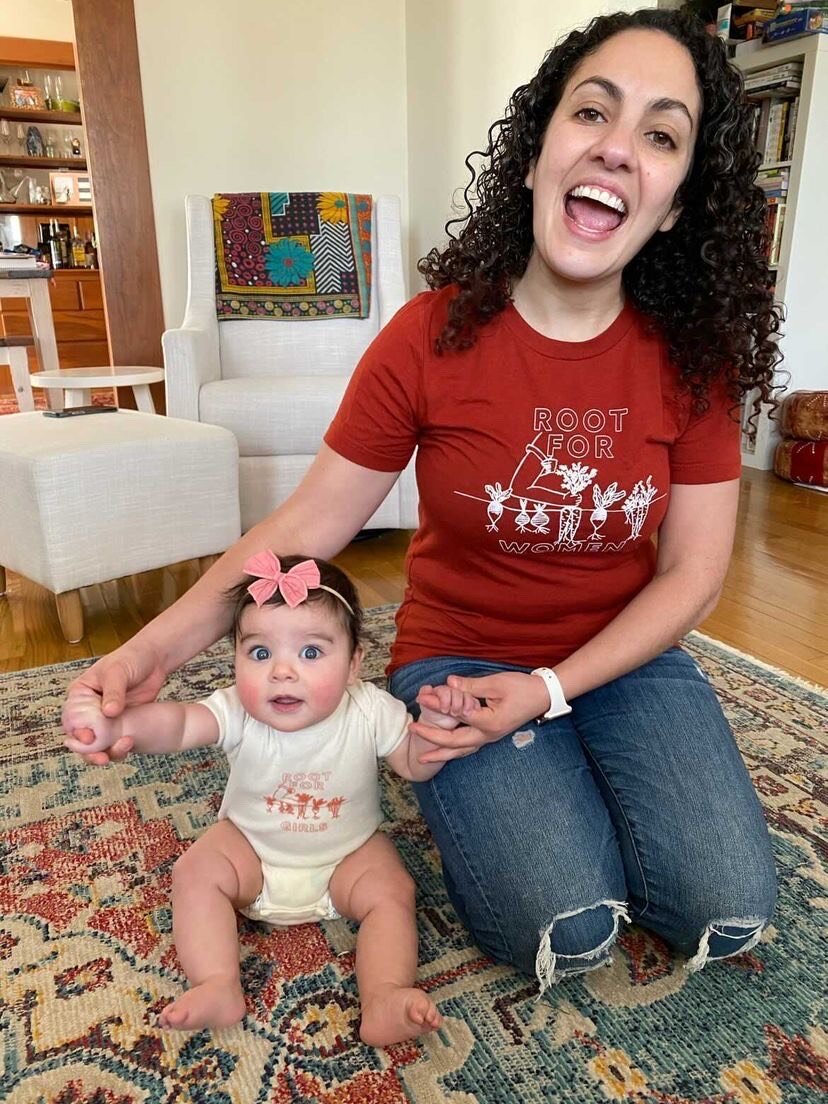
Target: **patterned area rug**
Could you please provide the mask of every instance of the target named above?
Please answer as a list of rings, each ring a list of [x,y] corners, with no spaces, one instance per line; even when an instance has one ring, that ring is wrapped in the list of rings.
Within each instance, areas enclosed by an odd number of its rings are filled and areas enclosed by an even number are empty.
[[[624,931],[612,966],[555,987],[539,1002],[533,981],[482,957],[459,923],[444,893],[436,853],[406,783],[386,775],[383,788],[389,831],[419,885],[420,981],[446,1016],[443,1030],[417,1042],[376,1051],[360,1043],[353,963],[354,931],[344,920],[273,933],[245,921],[241,928],[243,975],[250,1002],[244,1024],[221,1032],[163,1033],[154,1026],[156,1014],[184,982],[171,942],[169,901],[170,867],[186,845],[214,819],[226,772],[221,755],[207,748],[172,757],[142,757],[106,770],[86,768],[61,748],[58,718],[64,688],[86,660],[0,677],[0,812],[4,828],[0,850],[0,1100],[20,1104],[312,1104],[442,1104],[521,1104],[631,1100],[644,1104],[814,1104],[828,1093],[828,1036],[821,1018],[825,996],[828,877],[825,868],[825,748],[819,737],[828,730],[828,696],[694,634],[687,646],[709,673],[726,707],[771,823],[781,882],[780,904],[772,926],[754,951],[691,976],[659,940],[633,927]],[[191,700],[230,680],[230,650],[222,643],[192,662],[170,682],[170,695]],[[368,676],[379,681],[392,630],[392,606],[369,612]]]

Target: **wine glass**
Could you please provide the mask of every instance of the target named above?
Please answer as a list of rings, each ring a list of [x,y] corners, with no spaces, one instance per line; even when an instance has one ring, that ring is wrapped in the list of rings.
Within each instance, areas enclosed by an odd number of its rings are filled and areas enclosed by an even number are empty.
[[[8,121],[5,118],[0,121],[0,140],[2,140],[3,146],[3,152],[6,157],[10,154],[11,132]]]
[[[22,123],[18,123],[16,130],[16,137],[20,147],[20,151],[23,155],[27,153],[26,140],[26,132]]]

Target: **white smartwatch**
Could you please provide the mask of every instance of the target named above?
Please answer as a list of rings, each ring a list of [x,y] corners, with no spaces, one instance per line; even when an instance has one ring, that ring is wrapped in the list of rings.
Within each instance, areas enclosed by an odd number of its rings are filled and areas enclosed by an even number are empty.
[[[551,668],[541,667],[531,671],[531,674],[540,677],[544,682],[549,693],[550,703],[549,709],[536,719],[539,722],[566,715],[572,712],[572,708],[567,702],[558,678]]]

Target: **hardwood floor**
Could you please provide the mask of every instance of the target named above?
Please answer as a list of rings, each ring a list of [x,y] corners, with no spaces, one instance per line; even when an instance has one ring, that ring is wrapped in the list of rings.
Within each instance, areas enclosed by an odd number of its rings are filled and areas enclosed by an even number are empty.
[[[787,484],[770,473],[744,469],[736,543],[722,598],[713,614],[699,627],[702,632],[811,682],[828,687],[828,495]],[[9,571],[7,596],[0,598],[0,671],[7,672],[106,653],[125,640],[192,585],[198,574],[198,561],[190,561],[82,590],[87,635],[79,645],[66,644],[60,632],[53,595]],[[393,532],[374,539],[353,543],[337,560],[355,579],[365,606],[399,602],[404,588],[403,564],[409,533]]]

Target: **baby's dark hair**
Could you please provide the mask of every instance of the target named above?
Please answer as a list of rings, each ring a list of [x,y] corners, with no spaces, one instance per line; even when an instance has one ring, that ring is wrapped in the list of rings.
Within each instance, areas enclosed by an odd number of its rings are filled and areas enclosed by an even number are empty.
[[[309,591],[306,602],[321,605],[336,616],[349,634],[352,654],[360,643],[364,614],[356,589],[347,574],[335,565],[325,560],[304,555],[279,556],[281,570],[286,572],[301,562],[312,559],[319,569],[321,586]],[[255,576],[245,576],[241,582],[226,592],[226,599],[234,607],[231,634],[235,642],[238,636],[240,620],[243,610],[255,602],[248,589]],[[286,604],[281,592],[277,590],[264,604],[278,606]],[[321,587],[329,588],[339,594],[351,608],[351,613],[341,599]]]

